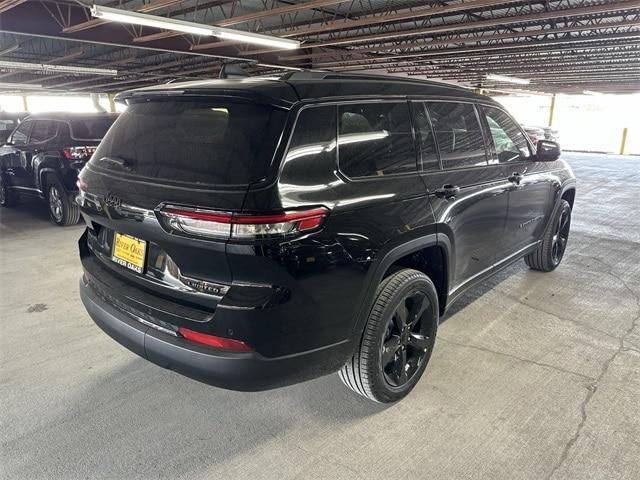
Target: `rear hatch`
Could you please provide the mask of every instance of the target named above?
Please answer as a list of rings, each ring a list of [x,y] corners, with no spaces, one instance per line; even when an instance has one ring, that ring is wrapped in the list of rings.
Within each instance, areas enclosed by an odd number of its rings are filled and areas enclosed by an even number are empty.
[[[169,228],[160,210],[192,208],[229,212],[241,212],[248,186],[266,178],[270,171],[288,113],[287,109],[229,97],[157,96],[152,98],[137,97],[129,100],[127,110],[119,116],[79,176],[80,194],[78,198],[88,229],[81,248],[85,270],[106,292],[117,293],[118,298],[109,299],[111,303],[123,302],[139,317],[165,320],[173,326],[195,321],[206,322],[231,283],[232,278],[225,252],[227,237],[206,238]]]

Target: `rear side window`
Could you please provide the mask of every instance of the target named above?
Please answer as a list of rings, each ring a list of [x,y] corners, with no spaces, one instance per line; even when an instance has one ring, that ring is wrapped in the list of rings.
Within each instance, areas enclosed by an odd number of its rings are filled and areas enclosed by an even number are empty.
[[[101,117],[93,118],[90,117],[86,118],[78,118],[70,120],[71,134],[74,139],[81,140],[101,140],[115,120],[113,117]]]
[[[524,161],[530,159],[531,155],[528,144],[524,134],[511,118],[504,112],[500,109],[484,106],[481,108],[485,115],[493,141],[497,157],[499,163],[505,163],[517,161]]]
[[[417,171],[415,146],[411,126],[408,102],[388,103],[375,103],[347,104],[338,106],[339,131],[338,136],[338,156],[340,168],[343,173],[352,178],[391,175]]]
[[[300,111],[285,159],[288,174],[300,179],[314,177],[313,171],[317,169],[319,173],[323,172],[328,164],[335,168],[336,148],[336,106],[320,106],[307,108]]]
[[[102,168],[115,169],[121,172],[154,179],[195,184],[228,185],[244,185],[258,181],[266,176],[282,131],[287,111],[251,103],[209,99],[168,99],[130,104],[125,112],[120,115],[92,157],[91,163]]]
[[[486,165],[487,161],[485,147],[481,129],[474,106],[468,103],[446,102],[426,102],[437,141],[443,166],[443,168],[447,169]]]
[[[30,143],[34,143],[43,142],[52,138],[56,136],[58,123],[50,120],[36,120],[33,127],[30,138]]]

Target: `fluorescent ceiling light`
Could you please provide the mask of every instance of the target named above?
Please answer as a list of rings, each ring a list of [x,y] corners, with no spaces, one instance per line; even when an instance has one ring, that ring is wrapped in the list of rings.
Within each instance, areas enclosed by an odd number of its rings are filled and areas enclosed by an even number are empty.
[[[208,36],[212,36],[211,28],[196,23],[166,18],[113,8],[94,5],[91,9],[91,13],[93,17],[111,21],[171,30],[198,35]]]
[[[269,68],[280,69],[296,71],[304,71],[304,69],[303,68],[287,66],[285,65],[280,65],[264,63],[257,63],[257,66],[265,67]]]
[[[42,85],[36,84],[11,83],[8,83],[0,82],[0,89],[24,90],[29,89],[39,89],[43,88]]]
[[[175,31],[204,36],[215,36],[224,39],[283,49],[296,49],[300,47],[300,41],[237,30],[163,17],[102,6],[94,5],[91,9],[92,17],[118,22]]]
[[[594,91],[589,90],[584,90],[582,94],[595,96],[604,95],[600,92]]]
[[[486,79],[500,82],[511,83],[515,84],[526,85],[530,84],[530,79],[525,79],[514,77],[506,76],[495,74],[487,74]]]
[[[72,73],[83,74],[100,75],[113,76],[117,75],[117,70],[97,68],[88,67],[72,66],[45,64],[8,61],[0,60],[0,68],[5,68],[21,70],[35,70],[43,72],[53,72]]]

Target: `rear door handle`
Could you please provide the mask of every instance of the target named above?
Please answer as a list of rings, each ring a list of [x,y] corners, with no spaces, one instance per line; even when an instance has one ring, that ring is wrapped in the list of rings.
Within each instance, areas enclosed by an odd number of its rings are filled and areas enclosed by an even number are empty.
[[[433,192],[437,197],[444,198],[451,198],[456,196],[460,192],[460,187],[455,185],[447,184],[437,189]]]
[[[513,172],[508,178],[509,181],[517,185],[519,185],[523,177],[523,175],[518,172]]]

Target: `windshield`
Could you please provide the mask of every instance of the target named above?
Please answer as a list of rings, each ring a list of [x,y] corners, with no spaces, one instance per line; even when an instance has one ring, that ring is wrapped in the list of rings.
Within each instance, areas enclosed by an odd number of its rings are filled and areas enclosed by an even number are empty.
[[[92,158],[91,165],[131,175],[176,182],[187,182],[193,184],[244,185],[258,181],[266,176],[285,121],[286,112],[275,108],[251,103],[214,99],[199,100],[189,99],[165,99],[130,104],[105,137]]]

